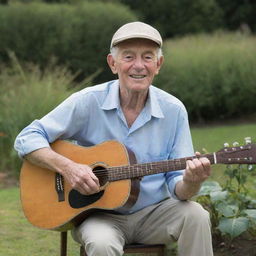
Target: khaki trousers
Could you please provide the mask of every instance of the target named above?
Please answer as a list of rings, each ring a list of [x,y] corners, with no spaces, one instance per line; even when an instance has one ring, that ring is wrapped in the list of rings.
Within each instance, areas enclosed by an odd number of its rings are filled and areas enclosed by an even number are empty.
[[[209,214],[198,203],[191,201],[180,201],[172,199],[167,199],[155,205],[150,206],[142,210],[130,215],[122,215],[106,213],[95,213],[84,221],[80,226],[73,230],[73,236],[75,240],[83,245],[88,256],[119,256],[123,255],[123,248],[124,244],[136,243],[151,244],[156,244],[160,243],[168,245],[174,241],[178,242],[178,256],[211,256],[213,255]]]

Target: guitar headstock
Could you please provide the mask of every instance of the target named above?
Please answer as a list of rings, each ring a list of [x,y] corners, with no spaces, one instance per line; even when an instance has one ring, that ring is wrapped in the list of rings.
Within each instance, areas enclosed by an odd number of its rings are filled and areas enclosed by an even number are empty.
[[[225,147],[217,152],[216,153],[216,161],[217,163],[228,164],[256,164],[256,144],[248,144],[241,146]]]

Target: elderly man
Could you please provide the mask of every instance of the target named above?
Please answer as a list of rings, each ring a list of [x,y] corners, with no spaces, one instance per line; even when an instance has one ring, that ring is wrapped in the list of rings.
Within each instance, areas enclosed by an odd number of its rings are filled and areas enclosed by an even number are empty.
[[[15,143],[15,147],[21,157],[24,157],[33,163],[59,173],[70,183],[73,188],[85,195],[94,194],[100,190],[99,180],[89,166],[76,163],[54,152],[48,144],[58,139],[71,139],[84,146],[91,146],[112,139],[120,141],[134,152],[139,163],[151,162],[185,157],[193,154],[193,150],[186,109],[182,103],[175,97],[151,85],[156,74],[158,74],[163,63],[162,49],[162,39],[158,31],[149,25],[141,22],[133,22],[124,25],[116,31],[111,42],[110,53],[107,57],[108,64],[113,73],[118,75],[118,80],[111,81],[82,90],[74,94],[41,119],[33,122],[18,135]],[[122,255],[124,244],[133,242],[146,244],[161,243],[169,244],[174,241],[178,241],[178,251],[180,256],[213,256],[211,237],[209,215],[199,204],[188,200],[198,192],[203,181],[207,179],[210,174],[210,163],[208,159],[199,157],[188,161],[185,170],[156,174],[143,177],[140,182],[140,191],[136,203],[128,209],[121,208],[111,212],[103,211],[93,214],[84,220],[82,224],[73,230],[73,237],[84,246],[88,256]]]

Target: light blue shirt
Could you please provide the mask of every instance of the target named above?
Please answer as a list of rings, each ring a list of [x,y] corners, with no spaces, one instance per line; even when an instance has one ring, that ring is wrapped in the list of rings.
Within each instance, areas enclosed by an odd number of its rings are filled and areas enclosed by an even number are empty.
[[[193,155],[193,148],[186,110],[183,104],[175,97],[151,85],[149,89],[149,96],[144,108],[131,127],[128,126],[120,105],[119,96],[119,81],[117,80],[95,86],[86,88],[72,95],[53,110],[41,119],[33,121],[30,125],[23,129],[16,139],[15,143],[15,147],[20,157],[40,148],[49,147],[49,143],[53,142],[57,139],[69,139],[77,141],[78,144],[85,146],[91,146],[112,139],[117,140],[125,145],[135,153],[138,163],[152,162],[157,161],[180,158]],[[162,200],[171,196],[175,198],[174,188],[177,182],[182,179],[183,171],[175,171],[147,176],[143,177],[140,183],[140,192],[137,202],[127,211],[119,210],[128,214],[139,210],[147,206],[157,203]]]

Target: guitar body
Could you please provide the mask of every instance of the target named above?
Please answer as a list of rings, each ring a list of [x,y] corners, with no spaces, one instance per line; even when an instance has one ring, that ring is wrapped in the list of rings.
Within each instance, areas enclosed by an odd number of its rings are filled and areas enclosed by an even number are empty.
[[[63,180],[64,193],[63,191],[63,201],[59,201],[58,194],[55,188],[56,184],[56,172],[36,166],[25,160],[22,167],[20,177],[20,182],[21,200],[24,213],[28,220],[34,225],[40,228],[56,230],[62,231],[70,229],[80,224],[86,217],[90,213],[97,210],[113,210],[122,207],[130,207],[136,200],[138,192],[138,181],[129,179],[107,183],[102,192],[89,196],[84,196],[73,190],[66,180]],[[56,141],[51,146],[54,151],[78,163],[86,164],[94,168],[103,167],[122,166],[134,163],[135,159],[125,147],[124,145],[116,141],[108,141],[98,145],[87,148],[63,141]]]

